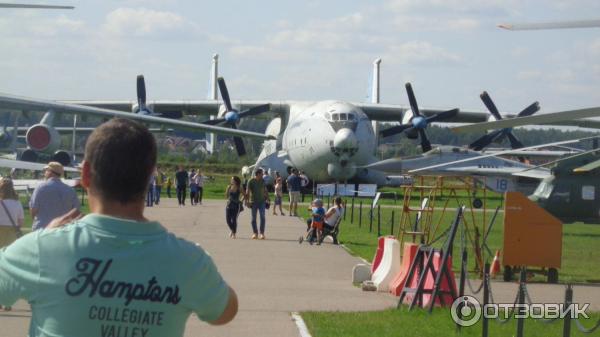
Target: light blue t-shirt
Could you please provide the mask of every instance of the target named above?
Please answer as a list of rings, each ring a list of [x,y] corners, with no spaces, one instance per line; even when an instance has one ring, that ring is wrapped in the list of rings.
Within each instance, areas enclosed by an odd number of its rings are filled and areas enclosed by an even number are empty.
[[[161,336],[172,337],[183,336],[186,322],[192,311],[205,321],[214,321],[225,311],[229,298],[229,288],[218,272],[210,256],[194,243],[176,237],[157,222],[138,222],[94,214],[90,214],[79,220],[62,228],[37,231],[24,236],[0,252],[0,305],[11,305],[18,299],[29,300],[32,310],[29,336],[94,337],[154,337]]]
[[[37,209],[37,215],[32,225],[33,230],[44,228],[55,218],[65,214],[74,208],[80,209],[80,203],[76,193],[73,188],[65,184],[58,178],[52,178],[39,185],[33,192],[30,202],[30,207]]]

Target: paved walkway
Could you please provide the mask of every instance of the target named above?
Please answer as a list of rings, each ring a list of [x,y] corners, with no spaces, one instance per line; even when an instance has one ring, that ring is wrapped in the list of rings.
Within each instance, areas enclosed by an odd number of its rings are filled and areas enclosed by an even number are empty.
[[[212,255],[225,278],[238,293],[240,304],[240,310],[235,320],[226,326],[213,327],[201,322],[193,315],[187,323],[186,337],[206,336],[256,336],[275,337],[300,336],[289,314],[294,311],[356,311],[379,310],[396,306],[396,298],[387,294],[364,292],[351,284],[351,271],[353,266],[361,260],[348,254],[342,247],[329,244],[310,246],[305,243],[299,245],[297,240],[306,226],[296,217],[267,215],[266,241],[249,240],[250,233],[250,211],[246,210],[241,214],[237,240],[228,239],[228,230],[224,218],[224,202],[208,201],[202,205],[179,208],[173,200],[165,199],[160,206],[147,209],[147,217],[158,220],[178,235],[201,244]],[[27,303],[20,301],[11,313],[0,312],[0,337],[26,337],[30,314]],[[564,286],[548,285],[530,285],[529,290],[534,301],[544,300],[562,302]],[[600,310],[600,287],[576,287],[575,297],[594,303],[594,310]],[[512,302],[516,289],[516,284],[494,283],[494,295],[497,301]]]

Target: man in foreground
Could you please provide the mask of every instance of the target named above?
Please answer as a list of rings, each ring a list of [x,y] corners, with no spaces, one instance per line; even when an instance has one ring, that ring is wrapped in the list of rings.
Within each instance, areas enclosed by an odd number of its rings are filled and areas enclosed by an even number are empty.
[[[51,222],[47,229],[26,235],[0,252],[0,305],[10,305],[20,298],[30,302],[32,310],[29,336],[60,336],[65,337],[96,336],[183,336],[186,321],[191,313],[196,313],[199,318],[212,324],[224,324],[232,320],[237,312],[237,297],[218,272],[210,256],[196,244],[177,238],[158,223],[147,220],[144,216],[144,198],[150,176],[156,164],[156,144],[152,135],[142,124],[124,119],[114,119],[96,128],[87,141],[82,170],[81,183],[88,191],[91,214],[67,224],[75,216],[74,212]]]

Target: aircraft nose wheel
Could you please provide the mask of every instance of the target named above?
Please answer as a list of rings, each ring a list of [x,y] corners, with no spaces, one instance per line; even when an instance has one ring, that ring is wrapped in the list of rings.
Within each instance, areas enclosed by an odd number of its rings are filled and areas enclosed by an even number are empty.
[[[482,200],[478,198],[475,198],[473,201],[473,208],[479,209],[482,208],[483,204]]]

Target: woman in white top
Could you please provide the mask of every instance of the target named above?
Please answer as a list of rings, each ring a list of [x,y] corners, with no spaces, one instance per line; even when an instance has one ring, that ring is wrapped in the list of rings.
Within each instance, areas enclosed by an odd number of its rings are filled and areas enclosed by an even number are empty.
[[[17,239],[20,233],[20,229],[24,222],[24,212],[22,206],[14,189],[12,181],[10,178],[0,178],[0,248],[4,247],[9,245]],[[3,308],[7,311],[11,310],[11,306]]]
[[[12,181],[10,178],[0,178],[0,248],[7,246],[17,239],[17,233],[20,233],[20,229],[24,222],[24,213],[23,208],[14,189]]]

